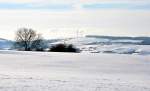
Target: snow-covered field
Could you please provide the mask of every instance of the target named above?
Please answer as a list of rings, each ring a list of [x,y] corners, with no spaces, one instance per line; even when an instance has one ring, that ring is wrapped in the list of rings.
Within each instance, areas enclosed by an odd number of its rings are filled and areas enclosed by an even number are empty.
[[[150,55],[150,45],[143,45],[141,42],[141,40],[130,40],[120,39],[112,40],[114,39],[95,38],[82,37],[80,38],[73,38],[60,41],[49,44],[52,45],[59,44],[61,43],[72,44],[76,47],[80,49],[82,52],[95,53],[103,53],[120,54],[128,54],[145,55]],[[137,44],[140,43],[142,44]]]
[[[150,45],[129,45],[117,44],[114,44],[110,45],[82,45],[77,47],[80,48],[83,52],[96,53],[104,53],[119,54],[127,54],[142,55],[150,55]]]
[[[95,53],[97,54],[89,53],[52,53],[42,52],[44,53],[36,52],[27,52],[5,51],[0,51],[0,91],[150,91],[150,55],[139,55],[117,54],[107,54]]]

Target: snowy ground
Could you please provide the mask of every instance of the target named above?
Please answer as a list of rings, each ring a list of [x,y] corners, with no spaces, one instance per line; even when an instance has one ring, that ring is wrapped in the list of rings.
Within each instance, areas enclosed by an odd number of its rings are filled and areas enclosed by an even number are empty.
[[[78,54],[70,53],[54,53],[26,52],[4,51],[0,51],[0,91],[150,91],[150,55],[137,55],[115,54],[103,54],[82,53],[76,53]]]
[[[119,54],[127,54],[142,55],[150,55],[150,45],[129,45],[117,44],[114,44],[110,45],[82,45],[77,47],[81,49],[79,50],[82,50],[82,52],[97,53],[104,53]]]

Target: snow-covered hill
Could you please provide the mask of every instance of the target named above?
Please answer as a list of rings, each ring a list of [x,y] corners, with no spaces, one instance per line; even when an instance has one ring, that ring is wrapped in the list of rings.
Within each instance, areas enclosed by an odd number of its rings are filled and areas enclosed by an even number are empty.
[[[65,39],[63,40],[59,40],[61,41],[69,43],[77,44],[80,45],[78,44],[85,45],[90,45],[101,44],[106,45],[110,44],[108,45],[113,44],[127,44],[142,45],[150,45],[150,37],[121,37],[107,36],[101,36],[87,35],[86,37],[72,38]]]
[[[92,36],[88,37],[74,38],[70,38],[62,40],[56,42],[50,43],[52,45],[62,43],[72,44],[79,48],[81,48],[79,49],[83,51],[81,52],[97,53],[109,53],[126,54],[138,54],[145,55],[150,54],[150,45],[146,44],[142,44],[144,43],[148,43],[150,40],[150,38],[148,37],[143,37],[145,38],[141,37],[134,38],[126,37],[128,38],[124,37],[114,37],[116,38],[112,37],[90,37]]]
[[[1,38],[0,39],[0,50],[7,50],[11,48],[13,44],[13,42],[9,40]]]

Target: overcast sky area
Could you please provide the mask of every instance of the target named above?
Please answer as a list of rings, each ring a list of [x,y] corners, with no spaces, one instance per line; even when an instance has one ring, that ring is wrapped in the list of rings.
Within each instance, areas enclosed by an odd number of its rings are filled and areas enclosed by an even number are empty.
[[[79,36],[83,36],[87,34],[98,35],[104,35],[125,36],[150,36],[150,0],[0,0],[0,38],[13,39],[14,39],[14,35],[16,30],[23,27],[30,28],[32,28],[43,35],[46,39],[53,38],[70,37],[74,37],[77,35],[77,31],[80,31]]]

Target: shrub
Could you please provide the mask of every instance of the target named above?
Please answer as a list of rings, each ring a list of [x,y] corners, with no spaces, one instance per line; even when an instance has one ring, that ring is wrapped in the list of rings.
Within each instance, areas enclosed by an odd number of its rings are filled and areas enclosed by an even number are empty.
[[[50,51],[55,52],[79,52],[79,49],[75,48],[72,44],[66,45],[68,44],[57,44],[53,46],[50,48]]]
[[[47,48],[47,44],[43,39],[39,39],[34,41],[33,41],[31,45],[32,52],[33,51],[43,51]]]

